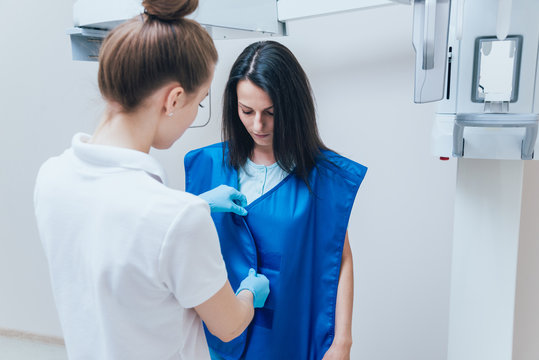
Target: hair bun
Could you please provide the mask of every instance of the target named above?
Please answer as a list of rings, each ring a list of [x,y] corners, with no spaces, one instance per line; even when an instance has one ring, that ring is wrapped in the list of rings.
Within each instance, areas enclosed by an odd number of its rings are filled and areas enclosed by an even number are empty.
[[[180,20],[186,16],[194,12],[198,6],[198,0],[143,0],[142,5],[144,6],[146,14],[156,17],[161,20],[166,21],[171,21]]]

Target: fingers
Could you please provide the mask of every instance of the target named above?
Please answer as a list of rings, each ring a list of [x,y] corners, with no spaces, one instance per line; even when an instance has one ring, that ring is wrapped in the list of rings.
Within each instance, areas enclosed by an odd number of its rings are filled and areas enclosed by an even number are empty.
[[[230,188],[230,199],[242,207],[245,207],[247,204],[247,200],[245,195],[237,190],[233,188]]]
[[[229,194],[229,198],[233,203],[230,210],[235,213],[239,215],[243,216],[247,215],[247,210],[244,209],[245,206],[247,206],[247,200],[245,195],[237,190],[231,187],[228,187],[227,190]]]
[[[250,268],[248,275],[249,276],[256,276],[256,270],[254,268]]]
[[[234,188],[223,184],[198,196],[203,199],[209,204],[212,212],[232,212],[241,216],[245,216],[249,212],[243,207],[247,206],[247,201],[246,196]]]
[[[230,211],[241,216],[244,216],[248,214],[247,210],[242,207],[239,206],[235,204],[234,204],[230,206]]]

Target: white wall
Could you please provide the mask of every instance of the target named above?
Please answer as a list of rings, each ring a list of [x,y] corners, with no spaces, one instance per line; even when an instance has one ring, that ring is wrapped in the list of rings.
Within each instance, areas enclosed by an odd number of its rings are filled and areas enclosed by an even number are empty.
[[[435,105],[413,105],[413,52],[411,44],[412,13],[410,6],[397,5],[290,22],[288,38],[278,38],[295,53],[309,75],[317,102],[321,135],[329,147],[369,167],[369,172],[359,192],[351,219],[349,231],[355,262],[355,306],[353,326],[354,340],[352,359],[386,360],[441,360],[446,358],[450,260],[456,161],[442,162],[430,155],[430,132]],[[0,327],[56,336],[61,334],[51,295],[46,265],[35,227],[32,204],[32,186],[38,167],[47,158],[60,152],[68,146],[73,133],[80,131],[92,132],[102,107],[95,80],[96,63],[71,62],[68,37],[63,33],[71,24],[71,0],[36,2],[31,6],[15,0],[4,0],[3,8],[10,10],[0,23],[2,51],[0,58],[0,119],[2,126],[0,147],[3,166],[0,181]],[[166,165],[171,187],[183,188],[183,155],[190,149],[219,141],[221,96],[229,69],[236,56],[251,40],[217,41],[220,58],[213,86],[213,118],[207,128],[190,130],[171,150],[152,152]]]
[[[40,164],[48,157],[61,151],[69,145],[72,133],[79,130],[90,131],[94,126],[99,97],[95,90],[95,64],[76,64],[70,60],[70,47],[65,31],[71,24],[71,0],[48,2],[33,1],[29,3],[15,0],[2,0],[4,15],[0,25],[0,124],[0,153],[2,167],[0,175],[0,328],[16,329],[51,335],[59,335],[60,331],[56,313],[51,296],[46,264],[35,226],[32,200],[34,179]]]

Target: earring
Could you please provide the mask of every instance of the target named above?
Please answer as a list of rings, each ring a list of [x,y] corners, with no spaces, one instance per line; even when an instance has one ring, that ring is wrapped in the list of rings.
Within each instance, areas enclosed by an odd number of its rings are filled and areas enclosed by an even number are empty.
[[[171,113],[168,114],[169,117],[172,117],[173,115],[172,111]]]

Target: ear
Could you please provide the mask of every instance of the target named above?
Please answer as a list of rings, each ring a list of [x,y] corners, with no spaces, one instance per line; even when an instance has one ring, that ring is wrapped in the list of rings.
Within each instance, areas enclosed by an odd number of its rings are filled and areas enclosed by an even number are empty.
[[[184,106],[186,99],[186,94],[184,89],[178,84],[170,88],[166,95],[165,104],[165,114],[174,113],[174,111]]]

